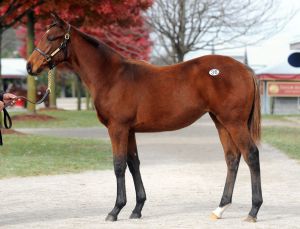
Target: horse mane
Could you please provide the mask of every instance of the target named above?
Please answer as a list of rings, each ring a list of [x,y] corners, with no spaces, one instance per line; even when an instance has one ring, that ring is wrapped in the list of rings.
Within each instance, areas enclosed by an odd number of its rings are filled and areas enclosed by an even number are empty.
[[[46,26],[47,31],[48,30],[57,25],[59,23],[56,22],[51,23],[50,25]]]
[[[97,47],[103,42],[101,42],[97,39],[96,38],[81,31],[80,30],[81,37],[86,41],[95,47]]]
[[[125,58],[122,55],[112,48],[107,45],[103,42],[92,36],[88,34],[78,30],[79,32],[79,33],[83,39],[94,47],[101,50],[101,53],[106,55],[109,56],[114,55],[118,55],[120,57]]]

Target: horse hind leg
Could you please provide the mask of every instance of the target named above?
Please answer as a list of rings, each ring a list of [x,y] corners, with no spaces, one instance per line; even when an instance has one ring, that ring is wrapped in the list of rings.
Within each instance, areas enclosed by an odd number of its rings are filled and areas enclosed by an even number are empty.
[[[232,197],[236,178],[238,170],[241,155],[240,152],[233,142],[231,137],[227,130],[224,128],[222,124],[218,121],[214,115],[210,113],[210,115],[214,122],[217,128],[222,145],[224,150],[225,158],[227,166],[227,175],[223,193],[219,206],[212,212],[211,217],[213,220],[222,218],[222,215],[224,212],[230,205],[232,201]]]
[[[258,212],[263,202],[261,184],[260,166],[259,157],[259,151],[257,147],[253,142],[251,146],[250,144],[249,150],[244,153],[243,155],[244,159],[249,167],[251,176],[252,197],[252,207],[247,218],[246,217],[245,221],[252,222],[256,222]]]
[[[135,136],[135,132],[130,132],[129,136],[128,147],[128,151],[127,162],[128,166],[133,178],[136,194],[136,205],[130,216],[130,219],[134,219],[141,218],[141,212],[143,207],[146,200],[146,195],[143,184],[141,176],[139,167],[140,165],[137,148]]]
[[[259,151],[257,147],[251,138],[249,130],[246,123],[244,124],[240,123],[233,126],[231,125],[226,126],[227,131],[228,130],[233,141],[241,153],[250,170],[251,179],[252,197],[252,207],[247,218],[245,220],[249,222],[256,222],[258,212],[263,202],[261,184],[260,166],[259,157]]]

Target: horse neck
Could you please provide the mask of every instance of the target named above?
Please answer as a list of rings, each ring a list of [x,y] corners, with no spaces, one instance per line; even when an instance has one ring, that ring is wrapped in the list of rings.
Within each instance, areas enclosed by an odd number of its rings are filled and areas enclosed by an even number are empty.
[[[92,94],[95,95],[95,92],[104,92],[108,90],[109,85],[111,85],[111,81],[115,80],[113,73],[117,71],[121,64],[123,57],[114,51],[104,44],[90,37],[85,34],[74,28],[73,28],[71,32],[71,41],[69,49],[70,55],[70,60],[68,61],[73,69],[78,73],[80,77],[84,82],[87,86]]]

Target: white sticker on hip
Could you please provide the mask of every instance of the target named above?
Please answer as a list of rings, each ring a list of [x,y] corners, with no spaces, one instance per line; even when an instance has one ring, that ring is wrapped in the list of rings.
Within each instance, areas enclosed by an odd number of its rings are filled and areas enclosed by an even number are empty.
[[[221,72],[217,69],[212,69],[209,71],[209,75],[214,76],[220,75],[218,74]]]

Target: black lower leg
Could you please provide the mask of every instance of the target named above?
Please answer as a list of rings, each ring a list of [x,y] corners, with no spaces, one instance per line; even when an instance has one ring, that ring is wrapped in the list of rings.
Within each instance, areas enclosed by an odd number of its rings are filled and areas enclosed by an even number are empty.
[[[252,207],[249,213],[249,216],[256,218],[259,210],[263,202],[261,186],[260,166],[259,157],[259,152],[256,146],[250,150],[249,156],[245,159],[250,169],[251,175],[252,196]]]
[[[131,152],[128,156],[127,161],[129,169],[132,175],[135,187],[136,195],[136,205],[130,217],[131,218],[140,218],[141,216],[141,212],[144,205],[144,203],[146,199],[146,195],[143,184],[140,172],[139,166],[140,164],[137,152]]]
[[[219,207],[223,207],[231,203],[232,201],[232,196],[234,188],[234,186],[238,170],[240,159],[240,154],[227,153],[225,156],[227,165],[227,174],[226,181],[222,197]]]
[[[117,183],[117,196],[115,205],[113,209],[108,215],[106,219],[106,220],[113,221],[117,220],[117,217],[122,208],[126,205],[126,196],[125,179],[126,161],[126,157],[114,157],[114,169],[116,177]]]

